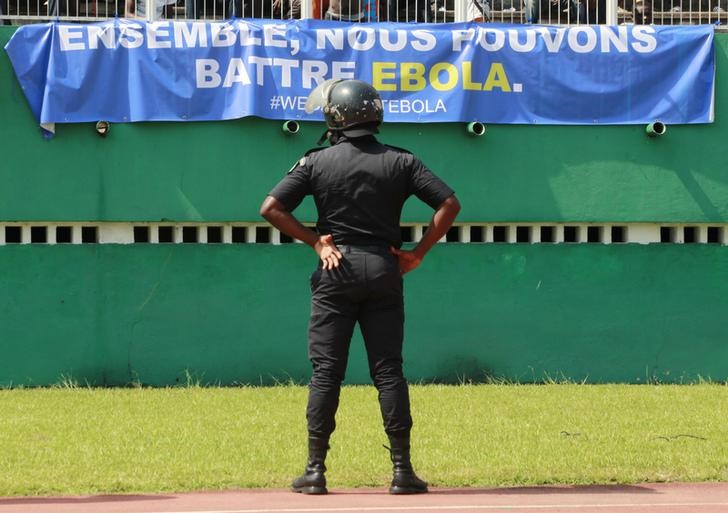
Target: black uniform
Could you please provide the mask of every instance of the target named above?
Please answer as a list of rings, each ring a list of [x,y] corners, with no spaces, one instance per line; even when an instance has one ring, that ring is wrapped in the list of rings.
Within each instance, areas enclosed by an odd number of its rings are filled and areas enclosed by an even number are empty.
[[[389,434],[409,434],[412,425],[406,379],[402,375],[402,349],[404,316],[402,282],[397,259],[389,249],[401,247],[400,215],[405,202],[412,194],[435,209],[455,193],[410,152],[381,144],[371,135],[355,138],[341,137],[334,146],[308,153],[270,193],[290,211],[294,210],[307,195],[313,195],[319,216],[317,226],[320,235],[331,234],[343,257],[339,267],[324,271],[320,265],[311,277],[312,302],[309,329],[308,353],[313,366],[307,413],[309,435],[327,439],[334,429],[341,383],[345,374],[350,342],[355,323],[359,322],[367,351],[370,374],[378,391],[385,431]]]

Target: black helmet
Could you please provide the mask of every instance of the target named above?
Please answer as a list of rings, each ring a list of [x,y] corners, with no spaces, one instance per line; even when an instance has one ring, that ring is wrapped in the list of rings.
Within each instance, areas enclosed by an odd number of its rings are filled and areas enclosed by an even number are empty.
[[[383,107],[381,99],[377,91],[368,83],[358,80],[329,80],[319,85],[310,95],[306,103],[306,112],[313,112],[317,107],[321,107],[329,131],[337,131],[353,137],[377,133],[377,126],[383,122]]]

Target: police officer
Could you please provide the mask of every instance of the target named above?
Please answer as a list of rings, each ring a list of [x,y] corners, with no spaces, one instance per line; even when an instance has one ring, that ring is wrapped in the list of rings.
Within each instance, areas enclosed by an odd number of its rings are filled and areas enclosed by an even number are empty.
[[[334,431],[341,384],[345,374],[351,337],[358,321],[365,343],[371,377],[377,389],[385,431],[389,439],[393,473],[390,494],[427,493],[427,484],[416,476],[410,460],[410,432],[412,425],[408,387],[402,371],[402,350],[404,317],[402,275],[418,267],[428,251],[447,232],[461,207],[453,191],[410,152],[382,144],[374,137],[383,118],[382,102],[376,90],[369,84],[356,80],[330,80],[318,86],[310,95],[306,107],[310,111],[318,107],[323,109],[330,147],[309,151],[270,192],[261,206],[261,215],[282,232],[311,246],[319,256],[319,265],[311,277],[312,300],[308,339],[308,353],[313,369],[307,405],[308,439],[308,461],[303,475],[293,481],[292,491],[308,494],[326,494],[325,463],[330,434]],[[404,203],[413,194],[435,210],[427,231],[413,250],[401,250],[400,216]],[[291,213],[307,195],[313,195],[318,212],[317,233],[303,226]]]

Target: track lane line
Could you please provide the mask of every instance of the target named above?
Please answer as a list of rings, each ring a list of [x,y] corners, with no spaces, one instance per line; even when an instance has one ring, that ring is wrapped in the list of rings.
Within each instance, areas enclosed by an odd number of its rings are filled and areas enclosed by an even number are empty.
[[[661,508],[684,507],[704,507],[719,506],[728,507],[728,502],[663,502],[661,503],[625,503],[565,504],[519,505],[457,505],[417,506],[382,506],[360,507],[317,507],[295,508],[265,508],[217,510],[158,511],[154,512],[144,511],[129,513],[312,513],[357,512],[402,511],[463,511],[486,510],[537,510],[607,508]]]

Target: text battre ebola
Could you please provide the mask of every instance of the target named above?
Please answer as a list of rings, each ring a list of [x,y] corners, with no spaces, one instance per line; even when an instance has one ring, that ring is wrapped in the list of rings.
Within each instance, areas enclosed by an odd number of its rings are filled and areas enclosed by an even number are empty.
[[[302,48],[301,41],[313,39],[314,50],[342,50],[367,51],[375,49],[396,52],[408,49],[424,53],[443,48],[443,43],[452,53],[474,49],[496,52],[506,49],[519,53],[547,50],[547,54],[567,50],[578,54],[595,53],[649,53],[655,51],[657,44],[654,26],[597,26],[513,28],[478,27],[435,31],[420,29],[396,29],[355,26],[345,29],[288,30],[287,24],[271,24],[253,25],[241,20],[219,23],[181,22],[163,21],[144,24],[125,20],[117,23],[106,23],[90,25],[58,25],[59,49],[64,52],[91,50],[130,50],[145,47],[150,49],[260,47],[284,49],[291,55],[297,55]]]
[[[399,91],[412,92],[421,91],[429,87],[437,91],[449,91],[455,89],[483,91],[521,92],[520,84],[511,84],[506,73],[503,63],[497,62],[490,63],[489,68],[481,75],[474,72],[472,61],[464,61],[457,64],[446,62],[438,62],[428,66],[418,62],[373,62],[371,72],[373,86],[380,91]],[[275,81],[283,88],[293,87],[293,72],[300,69],[300,86],[310,88],[323,81],[329,74],[329,65],[322,61],[299,61],[291,59],[280,59],[251,56],[246,60],[242,58],[231,58],[224,69],[216,59],[197,59],[195,67],[196,71],[196,88],[229,88],[236,85],[247,86],[255,83],[260,86],[264,85],[268,70],[273,72],[271,76],[276,75]],[[355,76],[355,62],[336,62],[331,63],[333,79],[349,79]]]

